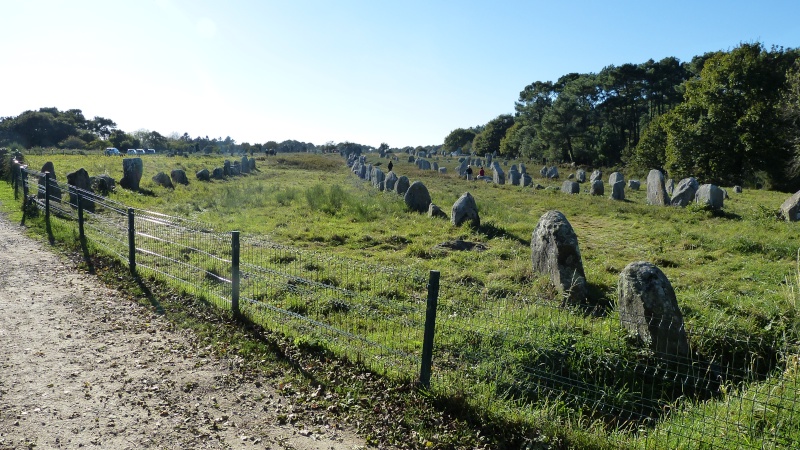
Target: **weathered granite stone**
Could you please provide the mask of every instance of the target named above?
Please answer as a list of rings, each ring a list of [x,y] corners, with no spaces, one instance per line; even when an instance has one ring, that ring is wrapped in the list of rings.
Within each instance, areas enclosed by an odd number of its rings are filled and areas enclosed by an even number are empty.
[[[625,185],[624,181],[618,181],[611,185],[611,194],[610,199],[615,200],[621,201],[625,199],[624,188],[625,190]]]
[[[591,174],[589,179],[590,183],[596,181],[594,180],[602,179],[602,171],[598,170],[594,170]]]
[[[224,160],[223,165],[223,169],[225,177],[226,176],[231,176],[231,169],[232,165],[230,160]]]
[[[670,204],[673,206],[685,207],[694,201],[696,193],[700,185],[694,177],[690,177],[681,180],[673,190]]]
[[[70,203],[77,206],[78,197],[78,193],[75,188],[82,190],[82,191],[93,192],[91,185],[91,179],[84,167],[77,170],[66,175],[69,192]],[[94,211],[94,202],[88,199],[87,196],[82,195],[82,204],[83,208],[89,211]]]
[[[421,181],[416,181],[410,185],[404,196],[404,201],[410,210],[423,213],[427,212],[432,199],[427,188]]]
[[[576,180],[577,182],[582,183],[586,182],[586,171],[582,169],[578,169],[575,174]]]
[[[92,191],[100,194],[106,196],[115,189],[116,182],[110,175],[106,174],[102,174],[94,177],[90,177],[90,183]]]
[[[670,282],[660,269],[651,263],[640,261],[628,264],[621,272],[618,283],[618,305],[621,325],[641,342],[655,352],[671,357],[688,355],[690,350],[682,316],[675,294]]]
[[[711,184],[703,184],[698,189],[695,195],[695,202],[703,206],[710,207],[711,209],[718,210],[723,208],[724,199],[725,195],[722,189],[715,185]]]
[[[390,171],[386,176],[385,180],[384,181],[385,190],[389,191],[393,191],[398,180],[399,179],[397,175],[392,171]]]
[[[447,172],[447,171],[446,167],[439,167],[438,172],[441,174],[446,174]]]
[[[553,166],[547,169],[547,178],[550,179],[558,179],[559,177],[559,172],[557,166]]]
[[[163,172],[159,172],[154,176],[152,177],[152,181],[161,186],[167,188],[175,188],[170,178],[167,174]]]
[[[561,192],[563,192],[569,194],[576,194],[580,193],[580,186],[577,182],[566,180],[562,183]]]
[[[541,177],[546,179],[548,171],[548,167],[547,166],[543,166],[540,170],[539,172]]]
[[[791,222],[796,221],[800,221],[800,190],[785,200],[780,207],[780,214],[783,219]]]
[[[212,178],[218,180],[224,179],[224,168],[219,167],[215,167],[217,168],[214,168],[212,174]]]
[[[531,186],[532,182],[532,178],[529,174],[525,173],[521,174],[519,185],[523,187]]]
[[[139,190],[140,183],[143,173],[143,163],[141,158],[126,158],[122,160],[123,168],[123,177],[119,183],[122,188],[135,191]]]
[[[549,275],[550,280],[562,296],[564,304],[580,305],[586,302],[588,290],[581,258],[577,237],[571,225],[561,212],[552,210],[547,212],[541,217],[532,234],[531,244],[532,264],[534,273],[540,273]]]
[[[615,182],[622,181],[624,184],[624,176],[619,172],[613,172],[609,177],[608,185],[613,186]]]
[[[598,178],[590,182],[590,187],[589,191],[590,195],[596,196],[600,196],[604,195],[604,184],[602,179]]]
[[[175,169],[171,171],[170,177],[173,183],[176,184],[188,185],[189,181],[187,176],[184,170],[180,169]]]
[[[435,203],[430,203],[429,205],[428,212],[428,216],[432,218],[440,218],[447,219],[447,215],[446,214],[439,206],[434,204]]]
[[[495,162],[493,168],[493,183],[501,185],[505,184],[505,175],[499,164],[497,164],[495,160]]]
[[[211,174],[207,168],[205,168],[198,171],[196,173],[196,178],[200,181],[210,181]]]
[[[250,173],[250,164],[249,160],[246,156],[242,156],[242,158],[240,164],[240,170],[242,174],[246,174]]]
[[[49,173],[49,196],[51,201],[61,202],[62,192],[57,181],[57,178],[53,163],[49,161],[42,166],[40,171],[43,175],[38,178],[38,184],[40,187],[36,197],[41,199],[45,197],[45,186],[46,180],[45,173]]]
[[[675,187],[674,180],[670,178],[666,180],[665,185],[666,192],[671,196],[673,195]]]
[[[519,185],[520,175],[515,165],[512,165],[508,173],[508,183],[512,185]]]
[[[470,193],[466,192],[454,203],[451,209],[451,223],[455,226],[459,226],[465,222],[469,222],[470,226],[476,228],[480,226],[480,219],[476,202]]]
[[[664,175],[658,169],[653,169],[648,173],[647,184],[647,203],[651,205],[666,206],[670,204],[670,198],[665,188],[664,181]]]
[[[395,185],[395,191],[398,195],[402,195],[404,196],[409,188],[410,184],[409,179],[405,176],[400,176],[397,181]]]
[[[628,181],[628,188],[632,190],[638,191],[640,187],[640,181],[638,180],[632,179]]]
[[[376,187],[380,184],[385,182],[385,175],[382,170],[378,167],[373,167],[371,177],[370,177],[372,185]]]
[[[734,189],[734,193],[742,193],[742,187],[738,185],[735,185],[733,191]]]

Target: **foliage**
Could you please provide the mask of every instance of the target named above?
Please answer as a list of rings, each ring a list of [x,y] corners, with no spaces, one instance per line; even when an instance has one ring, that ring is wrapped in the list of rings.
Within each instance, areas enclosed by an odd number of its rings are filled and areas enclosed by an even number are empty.
[[[450,153],[465,150],[465,147],[470,146],[477,133],[472,130],[461,128],[457,128],[449,133],[445,138],[443,146],[443,152]]]
[[[500,142],[505,135],[507,130],[513,126],[514,120],[513,116],[507,114],[499,116],[487,123],[483,131],[482,131],[475,136],[472,147],[474,152],[480,155],[497,152],[500,155]],[[512,157],[516,155],[503,155],[501,156]]]

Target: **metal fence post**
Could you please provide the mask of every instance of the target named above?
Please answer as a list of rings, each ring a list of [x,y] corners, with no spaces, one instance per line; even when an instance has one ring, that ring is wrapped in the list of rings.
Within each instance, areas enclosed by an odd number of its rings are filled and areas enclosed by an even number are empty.
[[[231,233],[232,243],[231,272],[232,284],[231,307],[234,317],[240,317],[241,313],[239,304],[240,290],[240,239],[240,231],[234,231]]]
[[[427,304],[422,353],[422,357],[419,380],[419,384],[425,388],[429,388],[430,384],[432,363],[432,357],[438,297],[440,272],[431,270],[429,276]]]
[[[128,216],[128,233],[129,255],[129,265],[131,273],[135,275],[136,273],[136,252],[135,239],[134,216],[134,209],[129,207],[127,212]]]

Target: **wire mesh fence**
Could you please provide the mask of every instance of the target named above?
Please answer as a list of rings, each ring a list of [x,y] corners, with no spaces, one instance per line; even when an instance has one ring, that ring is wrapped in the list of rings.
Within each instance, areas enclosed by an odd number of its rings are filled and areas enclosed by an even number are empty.
[[[718,341],[713,354],[643,342],[631,330],[638,326],[615,312],[569,308],[553,303],[546,287],[534,280],[512,290],[490,289],[443,275],[439,287],[431,388],[440,394],[464,399],[478,408],[510,411],[514,416],[545,417],[552,421],[597,430],[610,446],[633,448],[800,448],[800,409],[798,403],[798,369],[800,350],[797,336],[787,332],[770,341],[652,319],[648,326],[682,333],[691,342]],[[419,270],[391,268],[280,244],[261,238],[217,231],[204,224],[149,211],[133,209],[88,190],[62,184],[36,171],[22,170],[27,205],[46,213],[55,226],[83,237],[99,250],[136,266],[134,270],[162,278],[266,328],[282,333],[300,344],[325,347],[340,357],[360,362],[372,370],[401,380],[416,379],[422,365],[429,275]]]

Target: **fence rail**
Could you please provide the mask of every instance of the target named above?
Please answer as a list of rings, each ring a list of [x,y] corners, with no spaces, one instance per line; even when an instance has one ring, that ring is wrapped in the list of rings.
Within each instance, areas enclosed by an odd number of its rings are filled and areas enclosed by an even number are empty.
[[[397,379],[416,380],[438,394],[465,398],[476,407],[508,410],[519,416],[587,424],[603,430],[610,445],[633,448],[797,448],[800,444],[800,421],[797,336],[788,332],[772,342],[725,334],[726,348],[714,355],[669,355],[635,343],[613,312],[601,316],[564,308],[541,299],[541,288],[533,282],[516,292],[499,292],[449,279],[443,273],[386,267],[293,247],[237,232],[217,232],[207,225],[150,211],[133,209],[86,189],[60,183],[48,175],[17,166],[13,181],[15,191],[22,188],[25,215],[43,211],[47,226],[73,230],[97,249],[128,263],[134,273],[145,273],[178,283],[181,288],[251,321],[294,338],[322,344],[340,356],[361,362],[370,369]],[[694,340],[716,338],[720,331],[695,328],[684,330]]]

